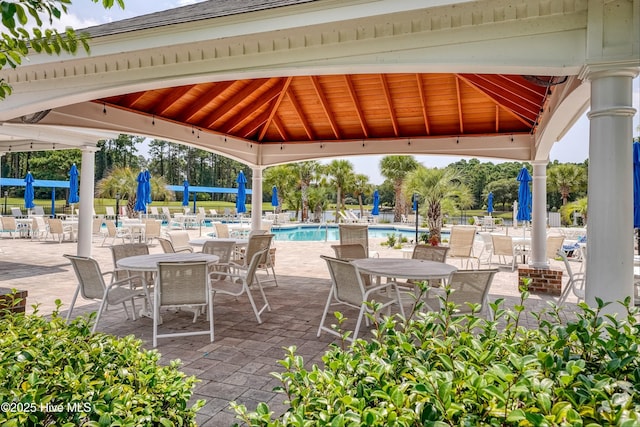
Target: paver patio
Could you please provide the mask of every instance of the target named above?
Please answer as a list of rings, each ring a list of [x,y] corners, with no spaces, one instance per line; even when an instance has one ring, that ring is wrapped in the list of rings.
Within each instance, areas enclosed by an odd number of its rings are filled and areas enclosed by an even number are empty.
[[[214,301],[215,341],[210,344],[206,336],[184,337],[159,340],[157,349],[161,352],[163,361],[179,359],[183,362],[182,370],[200,380],[195,389],[194,399],[205,399],[208,403],[198,412],[198,424],[204,426],[230,426],[235,421],[233,412],[228,407],[230,401],[235,400],[253,408],[259,401],[266,401],[277,414],[286,408],[282,403],[284,396],[271,391],[279,383],[269,373],[282,370],[277,361],[284,357],[284,347],[295,346],[307,363],[321,363],[321,358],[329,343],[333,342],[333,337],[327,334],[316,337],[317,328],[328,293],[330,281],[325,262],[320,258],[320,254],[333,255],[332,245],[338,242],[295,242],[275,241],[276,253],[276,270],[279,281],[279,287],[269,286],[265,287],[272,309],[263,315],[263,324],[258,325],[245,295],[238,298],[217,295]],[[75,289],[76,281],[70,264],[61,255],[65,253],[76,253],[76,243],[41,242],[24,239],[0,239],[0,286],[28,290],[27,311],[32,312],[31,304],[39,304],[39,313],[49,315],[55,306],[55,300],[60,299],[63,304],[61,309],[65,315]],[[143,340],[146,348],[151,348],[152,321],[148,318],[126,321],[121,307],[111,307],[104,315],[97,330],[121,336],[132,334]],[[505,298],[505,305],[512,308],[519,300],[517,285],[517,271],[500,270],[493,283],[490,299]],[[185,312],[163,312],[164,327],[176,330],[185,330],[192,326],[193,313]],[[93,247],[93,255],[99,262],[104,272],[112,268],[110,248],[99,246],[96,242]],[[526,313],[538,312],[553,298],[545,295],[532,295],[526,303]],[[373,239],[370,244],[383,257],[402,257],[401,251],[380,246],[381,239]],[[79,299],[73,316],[97,310],[97,304]],[[570,298],[564,313],[571,317],[575,309],[575,298]],[[533,316],[527,314],[525,324],[532,327],[536,325]],[[347,317],[354,318],[356,313],[340,309]],[[157,244],[150,249],[151,253],[162,252]],[[198,230],[191,230],[192,237],[198,237]],[[478,238],[476,254],[482,248]]]

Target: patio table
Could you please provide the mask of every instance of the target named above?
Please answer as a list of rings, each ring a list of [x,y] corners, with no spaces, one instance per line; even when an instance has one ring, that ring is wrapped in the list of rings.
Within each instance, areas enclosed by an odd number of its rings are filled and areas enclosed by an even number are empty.
[[[417,259],[391,258],[365,258],[351,261],[362,273],[393,278],[417,280],[448,279],[453,272],[457,271],[457,267],[441,262]]]

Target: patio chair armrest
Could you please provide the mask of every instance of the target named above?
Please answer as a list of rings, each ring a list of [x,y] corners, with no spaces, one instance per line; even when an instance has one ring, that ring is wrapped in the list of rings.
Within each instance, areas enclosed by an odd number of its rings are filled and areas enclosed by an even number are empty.
[[[243,279],[247,276],[246,275],[231,273],[233,272],[217,271],[213,271],[209,273],[210,279],[213,275],[217,278],[226,277],[224,278],[229,277],[233,282],[233,279]],[[219,264],[215,264],[213,265],[217,265]]]
[[[139,276],[132,276],[113,281],[107,286],[107,289],[111,289],[117,287],[122,287],[126,285],[130,286],[133,281],[139,279]],[[114,272],[109,272],[112,273]]]
[[[397,282],[393,281],[388,281],[386,283],[374,286],[368,287],[366,289],[364,296],[365,299],[368,299],[369,295],[373,294],[381,290],[384,290],[390,288],[395,288],[398,286]]]

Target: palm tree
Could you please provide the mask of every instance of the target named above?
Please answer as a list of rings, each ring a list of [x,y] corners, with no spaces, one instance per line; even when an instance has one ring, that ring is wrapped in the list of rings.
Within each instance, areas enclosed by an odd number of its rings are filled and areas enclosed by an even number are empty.
[[[455,205],[459,201],[463,203],[469,203],[470,197],[470,190],[461,182],[461,173],[452,168],[446,168],[442,169],[434,168],[431,169],[420,166],[406,176],[404,190],[408,193],[417,193],[423,202],[422,204],[426,210],[427,224],[429,229],[430,237],[440,239],[442,224],[442,204],[445,199],[450,199]]]
[[[415,170],[420,164],[411,156],[401,156],[395,155],[393,156],[387,156],[381,159],[380,164],[381,174],[386,178],[393,182],[395,195],[394,218],[394,222],[400,222],[402,215],[407,213],[407,199],[404,194],[403,189],[403,183],[408,173]]]
[[[300,188],[302,200],[302,213],[301,218],[303,222],[308,219],[309,215],[310,202],[309,201],[309,188],[311,184],[323,170],[323,165],[316,161],[307,161],[303,162],[299,162],[291,165],[296,173],[297,174],[298,184]]]
[[[127,200],[127,215],[132,218],[136,215],[134,208],[137,196],[137,179],[138,173],[129,167],[113,168],[107,175],[96,184],[96,196],[106,198],[116,198],[116,194],[122,198]],[[151,185],[152,199],[169,201],[174,199],[174,193],[167,189],[166,184],[163,177],[151,176]]]
[[[573,164],[559,164],[548,169],[547,174],[547,180],[551,189],[560,193],[563,206],[567,204],[570,194],[584,186],[586,182],[586,177],[585,170],[577,165]]]
[[[367,194],[371,194],[373,191],[373,186],[369,182],[369,177],[364,174],[355,174],[354,177],[354,187],[353,185],[354,193],[358,199],[360,211],[360,218],[364,217],[363,199],[363,195]]]
[[[327,175],[329,175],[331,184],[336,187],[337,192],[336,199],[336,207],[335,216],[337,222],[338,220],[338,214],[339,210],[344,210],[344,199],[345,197],[344,192],[353,184],[354,175],[353,164],[347,160],[333,160],[327,165],[326,170]]]
[[[288,200],[295,190],[296,172],[293,165],[280,165],[266,168],[263,176],[265,187],[269,188],[275,186],[278,188],[278,206],[275,213],[279,213],[282,207],[284,200]]]

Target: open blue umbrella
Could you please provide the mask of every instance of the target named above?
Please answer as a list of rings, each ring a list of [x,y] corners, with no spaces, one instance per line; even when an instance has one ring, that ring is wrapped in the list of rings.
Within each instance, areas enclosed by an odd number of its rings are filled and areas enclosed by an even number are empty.
[[[243,171],[240,171],[236,181],[238,184],[237,196],[236,201],[236,213],[242,213],[246,212],[246,205],[245,207],[246,199],[246,183],[247,181]]]
[[[518,198],[518,207],[516,219],[518,221],[531,221],[531,203],[532,197],[529,184],[531,180],[531,177],[527,169],[524,166],[519,173],[517,179],[519,183]]]
[[[380,202],[379,197],[379,193],[377,189],[376,189],[373,194],[373,207],[371,211],[371,215],[379,215],[379,204]]]
[[[134,206],[134,211],[141,212],[146,212],[146,202],[147,198],[146,193],[146,179],[144,171],[141,171],[137,177],[137,181],[136,202]]]
[[[71,167],[69,173],[70,179],[69,186],[70,184],[69,190],[68,204],[74,204],[79,202],[78,187],[78,170],[75,163]]]
[[[183,195],[182,206],[188,206],[189,204],[189,182],[185,179],[183,182],[183,187],[184,187],[183,191]]]
[[[490,216],[494,210],[493,205],[494,200],[494,196],[492,192],[489,192],[488,196],[487,205],[487,212],[488,212]]]
[[[278,191],[276,186],[273,186],[272,189],[272,194],[271,203],[274,208],[278,207],[279,206],[278,195]]]
[[[33,185],[34,179],[31,172],[27,172],[24,180],[26,184],[25,188],[24,199],[26,209],[32,209],[35,207],[34,200],[34,189]]]

